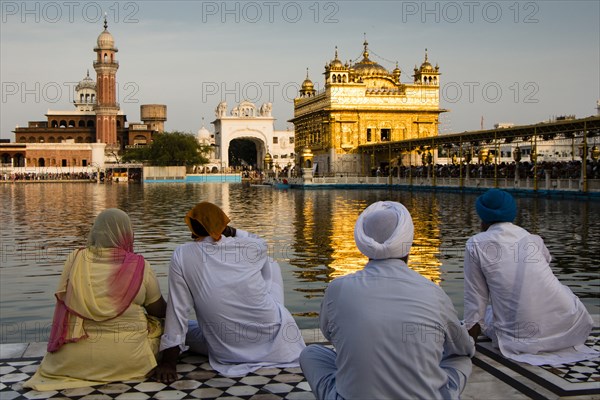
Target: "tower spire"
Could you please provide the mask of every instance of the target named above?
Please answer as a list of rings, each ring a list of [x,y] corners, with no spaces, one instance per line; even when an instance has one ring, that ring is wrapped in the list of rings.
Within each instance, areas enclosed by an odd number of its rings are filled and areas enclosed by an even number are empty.
[[[105,11],[104,20],[104,30],[106,31],[108,26],[107,19],[107,14]]]

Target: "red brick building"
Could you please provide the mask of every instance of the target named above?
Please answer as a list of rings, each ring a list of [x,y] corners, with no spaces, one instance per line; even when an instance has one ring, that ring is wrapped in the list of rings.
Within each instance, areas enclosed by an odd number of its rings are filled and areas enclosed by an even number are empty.
[[[105,19],[104,29],[97,38],[97,43],[94,49],[96,56],[93,66],[96,72],[96,82],[87,74],[75,88],[74,110],[66,111],[48,110],[43,121],[29,121],[27,127],[17,127],[14,132],[16,143],[0,144],[0,161],[4,166],[19,167],[85,167],[94,163],[102,166],[106,163],[118,162],[120,152],[127,146],[150,144],[154,134],[163,130],[166,119],[166,106],[158,104],[141,105],[141,115],[142,123],[127,123],[127,117],[122,111],[117,101],[116,74],[119,65],[116,55],[118,51]]]

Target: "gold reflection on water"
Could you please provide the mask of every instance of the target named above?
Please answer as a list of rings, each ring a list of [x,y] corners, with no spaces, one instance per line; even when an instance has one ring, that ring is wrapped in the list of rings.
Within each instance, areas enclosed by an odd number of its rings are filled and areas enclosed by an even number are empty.
[[[440,249],[441,245],[440,218],[439,219],[440,212],[439,205],[436,198],[432,198],[431,203],[425,208],[413,208],[411,213],[415,230],[413,245],[409,257],[409,267],[418,272],[425,277],[438,284],[441,282],[441,268],[442,263],[440,259],[441,255]]]
[[[303,238],[298,238],[298,243],[303,243],[306,249],[319,249],[313,262],[324,263],[328,269],[326,280],[330,281],[335,278],[353,273],[363,268],[369,260],[357,249],[354,239],[354,226],[359,215],[369,204],[362,201],[348,201],[341,197],[330,197],[327,204],[320,204],[320,199],[308,196],[303,203],[300,226]],[[415,228],[414,242],[409,257],[408,266],[430,280],[438,284],[441,282],[441,255],[440,208],[434,197],[430,204],[412,207],[406,204],[411,212]]]
[[[360,213],[367,206],[363,204],[356,204],[352,205],[345,202],[338,201],[332,216],[332,225],[333,229],[331,237],[331,244],[332,250],[331,257],[332,259],[329,266],[333,271],[328,275],[332,279],[341,276],[347,275],[362,269],[368,260],[357,248],[354,239],[354,227]]]

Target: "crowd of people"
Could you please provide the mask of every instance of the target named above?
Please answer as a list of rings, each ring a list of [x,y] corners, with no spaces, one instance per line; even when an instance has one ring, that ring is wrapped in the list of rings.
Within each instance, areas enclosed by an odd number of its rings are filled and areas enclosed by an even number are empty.
[[[506,191],[491,189],[478,198],[474,207],[481,220],[481,231],[466,241],[464,263],[465,283],[463,320],[459,318],[450,298],[442,288],[407,266],[415,233],[410,211],[402,204],[388,200],[373,203],[360,214],[353,230],[356,246],[369,260],[361,271],[332,280],[324,293],[319,320],[320,330],[333,347],[316,344],[306,346],[296,322],[284,304],[284,287],[280,265],[267,255],[267,243],[254,234],[229,226],[230,220],[219,206],[205,201],[196,205],[183,217],[193,240],[179,245],[172,254],[168,276],[168,296],[165,302],[152,268],[142,255],[133,253],[134,235],[128,215],[117,208],[100,212],[91,229],[86,248],[75,250],[67,257],[56,294],[55,312],[46,355],[34,376],[23,385],[41,391],[81,387],[116,381],[141,380],[148,376],[167,385],[179,379],[177,364],[180,353],[188,351],[208,356],[210,366],[224,377],[243,376],[264,367],[300,367],[317,399],[367,399],[432,398],[458,399],[468,381],[477,340],[486,335],[505,357],[535,365],[571,362],[600,356],[583,344],[592,330],[592,318],[577,297],[554,276],[550,268],[550,255],[541,238],[512,223],[518,213],[515,199]],[[528,249],[533,245],[537,250],[535,258]]]
[[[59,173],[53,172],[5,172],[0,174],[0,180],[11,182],[60,181],[71,181],[110,182],[114,181],[125,180],[115,176],[112,170],[105,171],[107,172],[101,171],[98,180],[98,172],[63,172]],[[140,182],[142,177],[141,170],[130,170],[126,173],[127,181],[131,181]]]
[[[390,169],[386,166],[371,170],[371,176],[389,176],[405,178],[414,177],[423,178],[435,176],[439,178],[457,178],[461,177],[480,178],[506,178],[533,179],[535,175],[539,179],[544,179],[548,175],[553,179],[581,179],[582,167],[581,161],[543,161],[536,164],[526,161],[518,163],[512,163],[502,162],[498,164],[479,164],[475,163],[459,165],[451,164],[441,164],[394,167]],[[600,162],[586,162],[586,179],[600,179]]]
[[[96,172],[65,172],[61,173],[51,172],[30,172],[20,173],[10,172],[12,173],[5,172],[0,175],[3,181],[9,181],[64,181],[82,180],[91,181],[96,181],[97,177]]]

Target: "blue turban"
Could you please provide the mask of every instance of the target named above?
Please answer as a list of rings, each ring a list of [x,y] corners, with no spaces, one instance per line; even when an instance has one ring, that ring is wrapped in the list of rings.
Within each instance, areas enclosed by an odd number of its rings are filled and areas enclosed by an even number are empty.
[[[512,195],[505,191],[497,189],[490,189],[482,195],[477,198],[476,205],[476,209],[477,213],[483,222],[487,223],[504,222],[512,222],[516,216],[516,203]]]

